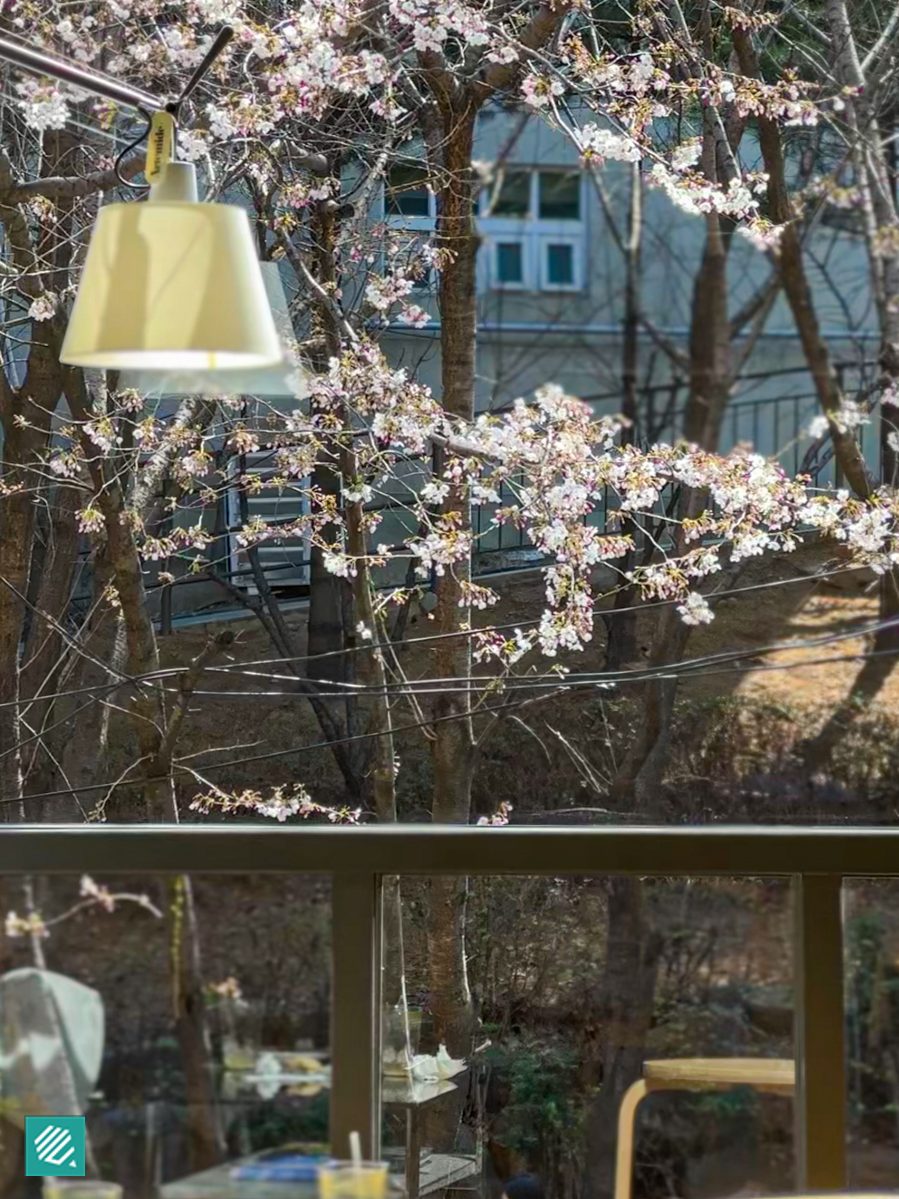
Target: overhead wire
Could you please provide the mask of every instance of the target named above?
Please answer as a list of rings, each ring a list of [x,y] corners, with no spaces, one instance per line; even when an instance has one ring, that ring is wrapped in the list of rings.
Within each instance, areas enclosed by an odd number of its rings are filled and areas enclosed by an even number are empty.
[[[223,673],[231,676],[250,675],[250,668],[314,662],[391,648],[416,649],[459,637],[472,637],[479,633],[503,632],[530,627],[539,623],[539,619],[486,626],[482,629],[467,630],[416,637],[401,644],[371,641],[337,650],[325,651],[314,654],[269,657],[229,663],[214,663],[204,667],[204,673]],[[175,679],[192,669],[187,665],[134,674],[119,671],[116,680],[86,686],[39,694],[32,698],[0,702],[0,709],[18,705],[26,707],[32,702],[41,703],[53,700],[116,690],[122,687],[136,686]],[[809,583],[862,569],[853,565],[812,574],[722,589],[705,597],[711,602],[741,594],[782,586]],[[614,609],[597,609],[597,614],[603,618],[670,607],[680,601],[672,599],[647,602]],[[328,690],[322,693],[321,698],[334,698],[338,696],[340,683],[327,680]],[[863,636],[877,631],[876,623],[851,632],[848,636]],[[297,677],[258,673],[255,677],[289,680]],[[429,681],[467,683],[461,677]],[[358,686],[346,685],[349,689],[346,694],[359,694]],[[237,697],[255,692],[223,692]],[[792,648],[796,646],[777,643],[777,648]],[[95,665],[104,666],[99,660],[90,659]],[[214,615],[210,615],[209,624],[215,624]],[[761,649],[755,648],[747,652],[760,653]],[[303,682],[315,681],[304,677]],[[553,671],[551,677],[560,677]]]
[[[542,686],[595,686],[639,683],[674,677],[690,677],[711,665],[769,654],[816,648],[873,635],[899,625],[899,617],[892,617],[851,629],[809,637],[703,655],[652,668],[611,671],[549,671],[537,676],[519,676],[477,675],[404,680],[381,687],[372,687],[362,684],[344,684],[317,679],[303,680],[329,688],[316,694],[316,698],[359,698],[408,694],[489,693],[501,689],[506,692],[531,689]],[[271,692],[213,691],[196,689],[191,694],[224,697],[286,696],[296,695],[293,691]],[[262,677],[291,682],[291,676],[269,674]],[[304,690],[303,695],[312,698],[313,694]],[[210,672],[222,669],[210,666]]]
[[[308,743],[220,761],[205,762],[193,767],[184,764],[202,753],[226,752],[226,746],[219,749],[207,748],[190,757],[177,760],[173,765],[173,770],[198,776],[214,771],[253,764],[370,740],[383,734],[376,732],[349,735],[345,737]],[[749,675],[760,672],[791,670],[840,661],[862,661],[874,658],[899,656],[899,648],[861,652],[789,663],[773,663],[743,667],[733,665],[692,672],[687,676],[693,678],[727,674]],[[39,800],[104,791],[110,792],[126,787],[144,786],[169,779],[169,774],[139,778],[106,781],[101,783],[30,794],[20,797],[0,797],[0,806],[13,803],[27,804]],[[450,721],[466,719],[471,715],[507,715],[533,703],[533,698],[483,707],[472,713],[465,712],[433,717],[393,726],[393,735],[414,731]],[[570,689],[567,680],[559,678],[552,690],[560,694]],[[680,677],[670,669],[658,672],[654,677],[660,679]],[[748,649],[741,657],[755,656],[759,650]],[[331,692],[327,698],[336,698]]]

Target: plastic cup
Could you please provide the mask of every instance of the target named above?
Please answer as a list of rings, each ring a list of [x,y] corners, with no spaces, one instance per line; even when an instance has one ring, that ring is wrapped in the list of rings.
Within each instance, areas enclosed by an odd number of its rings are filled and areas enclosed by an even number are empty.
[[[116,1183],[84,1178],[76,1179],[67,1179],[45,1178],[42,1190],[43,1199],[122,1199],[122,1187]]]
[[[318,1170],[318,1185],[319,1199],[387,1199],[388,1189],[388,1166],[386,1162],[367,1162],[337,1161],[321,1165]]]

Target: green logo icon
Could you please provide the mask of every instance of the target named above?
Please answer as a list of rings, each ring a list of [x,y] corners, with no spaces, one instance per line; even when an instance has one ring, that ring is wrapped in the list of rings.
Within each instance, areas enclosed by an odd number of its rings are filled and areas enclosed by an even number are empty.
[[[86,1133],[84,1116],[64,1116],[34,1117],[28,1116],[25,1120],[25,1145],[26,1151],[25,1174],[29,1177],[83,1177],[85,1172],[86,1155],[85,1151]]]

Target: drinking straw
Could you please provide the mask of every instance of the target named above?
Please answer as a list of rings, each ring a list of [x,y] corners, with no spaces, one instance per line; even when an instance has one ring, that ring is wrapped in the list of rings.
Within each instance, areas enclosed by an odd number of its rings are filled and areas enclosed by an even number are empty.
[[[361,1175],[362,1157],[361,1137],[358,1131],[352,1131],[349,1136],[350,1149],[351,1159],[356,1173]]]

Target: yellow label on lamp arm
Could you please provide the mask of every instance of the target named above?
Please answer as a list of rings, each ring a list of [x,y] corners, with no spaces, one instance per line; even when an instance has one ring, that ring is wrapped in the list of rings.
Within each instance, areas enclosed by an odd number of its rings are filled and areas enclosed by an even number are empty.
[[[152,116],[149,134],[145,171],[145,177],[151,185],[161,183],[166,169],[174,154],[175,124],[174,117],[168,111],[157,111]]]

